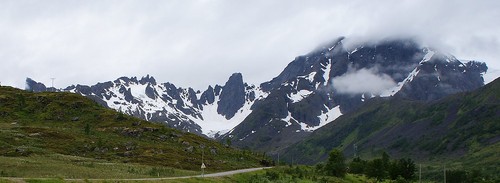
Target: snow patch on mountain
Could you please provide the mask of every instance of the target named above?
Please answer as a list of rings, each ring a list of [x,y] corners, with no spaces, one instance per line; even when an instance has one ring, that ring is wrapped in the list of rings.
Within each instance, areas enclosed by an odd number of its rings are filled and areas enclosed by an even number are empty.
[[[237,111],[233,118],[227,119],[222,115],[218,114],[217,110],[218,106],[217,102],[210,104],[203,105],[203,110],[200,111],[202,118],[198,118],[193,116],[188,116],[189,118],[202,127],[202,132],[208,136],[217,134],[224,131],[228,131],[233,128],[241,122],[252,112],[251,107],[255,101],[246,100],[242,108]],[[216,96],[215,101],[220,101],[219,100],[219,96]]]
[[[314,78],[317,73],[318,72],[312,72],[307,75],[303,76],[299,76],[296,78],[303,78],[307,80],[312,83],[313,81],[314,83]]]
[[[420,64],[424,64],[422,63],[427,62],[434,56],[435,52],[429,49],[424,49],[424,53],[426,53],[426,54],[422,60],[421,62],[420,60]]]
[[[420,71],[418,67],[416,67],[403,81],[399,82],[398,82],[396,86],[385,91],[380,94],[381,97],[389,97],[393,96],[400,91],[405,84],[412,81],[414,77],[416,77]]]
[[[293,119],[292,114],[289,112],[288,113],[287,117],[286,117],[280,120],[287,122],[286,123],[288,124],[284,125],[287,127],[292,125],[291,121],[292,119],[295,121],[297,120]]]
[[[317,117],[321,120],[320,121],[319,125],[315,126],[309,126],[309,125],[305,123],[299,122],[300,127],[301,125],[301,130],[311,132],[316,130],[329,123],[333,121],[342,115],[342,113],[340,110],[340,105],[338,105],[330,109],[325,106],[328,110]]]
[[[321,64],[324,73],[323,75],[324,81],[325,79],[324,85],[325,87],[328,83],[330,78],[329,79],[329,75],[331,70],[331,59],[332,58],[328,59],[328,61],[327,65],[325,65]]]
[[[299,102],[308,96],[313,93],[313,91],[305,90],[301,90],[299,91],[298,91],[294,93],[292,93],[288,96],[289,98],[292,102],[293,103]]]

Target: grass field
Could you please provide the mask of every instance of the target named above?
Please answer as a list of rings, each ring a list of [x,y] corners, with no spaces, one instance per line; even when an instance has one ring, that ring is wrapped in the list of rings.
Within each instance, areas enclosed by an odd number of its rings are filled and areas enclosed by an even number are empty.
[[[65,155],[55,154],[51,155],[38,155],[27,157],[8,157],[0,156],[0,173],[2,177],[13,177],[36,178],[86,178],[90,179],[97,178],[145,178],[164,177],[183,176],[199,174],[199,172],[193,171],[181,170],[167,167],[143,165],[131,163],[119,163]]]
[[[136,178],[166,176],[178,176],[195,174],[200,168],[202,153],[208,171],[217,172],[261,166],[260,162],[269,158],[263,155],[226,146],[218,142],[193,134],[166,127],[162,124],[144,121],[106,108],[85,97],[76,94],[66,93],[32,93],[9,87],[0,87],[0,176],[25,177],[98,178]]]

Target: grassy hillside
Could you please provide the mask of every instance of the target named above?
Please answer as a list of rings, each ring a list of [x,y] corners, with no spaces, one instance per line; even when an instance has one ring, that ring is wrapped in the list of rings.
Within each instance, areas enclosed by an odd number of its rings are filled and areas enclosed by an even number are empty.
[[[411,157],[419,162],[443,165],[448,163],[457,167],[478,168],[493,172],[500,173],[500,160],[497,155],[500,151],[500,78],[493,82],[473,92],[458,94],[430,103],[415,102],[396,98],[389,99],[377,98],[367,102],[359,110],[344,115],[316,131],[304,140],[294,145],[282,152],[284,159],[293,158],[302,163],[316,163],[324,160],[330,150],[337,147],[342,149],[347,157],[353,157],[355,152],[366,160],[379,155],[384,150],[394,157]]]
[[[199,170],[203,152],[207,171],[219,171],[260,166],[259,161],[266,157],[246,151],[242,151],[226,147],[217,142],[192,134],[168,128],[162,125],[148,122],[107,109],[88,99],[77,94],[65,93],[32,93],[9,87],[0,87],[0,162],[0,172],[10,172],[8,176],[18,176],[10,170],[20,164],[12,163],[24,160],[36,162],[40,160],[40,164],[47,162],[67,162],[84,165],[95,161],[99,164],[105,163],[130,164],[152,167],[169,167],[186,170]],[[62,159],[58,157],[71,157]],[[50,174],[50,169],[45,171]]]

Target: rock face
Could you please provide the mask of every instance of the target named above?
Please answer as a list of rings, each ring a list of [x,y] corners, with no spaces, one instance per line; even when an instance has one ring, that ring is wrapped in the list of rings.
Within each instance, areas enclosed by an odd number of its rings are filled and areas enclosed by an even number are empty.
[[[34,92],[40,92],[47,91],[47,90],[46,86],[42,83],[37,82],[31,79],[32,78],[27,78],[26,81],[26,90]]]
[[[271,152],[275,152],[306,137],[313,131],[325,125],[340,116],[356,109],[365,101],[375,97],[400,97],[412,100],[435,100],[454,93],[473,90],[484,85],[482,74],[488,69],[484,63],[473,61],[463,63],[454,57],[420,45],[409,39],[388,40],[375,43],[363,43],[348,48],[344,46],[345,38],[339,38],[307,54],[297,57],[276,77],[257,86],[246,84],[241,73],[234,73],[223,86],[218,85],[210,86],[203,92],[190,88],[180,88],[171,83],[157,83],[153,77],[147,76],[140,79],[124,77],[91,86],[78,85],[67,87],[64,91],[78,93],[91,98],[103,105],[150,121],[163,122],[172,127],[199,134],[215,137],[225,142],[229,140],[233,145]],[[43,86],[29,79],[26,84],[34,91],[44,91]]]
[[[389,40],[373,44],[361,44],[349,49],[344,46],[342,37],[329,44],[319,48],[310,53],[296,58],[276,77],[271,80],[260,85],[263,90],[268,93],[268,97],[255,103],[252,113],[241,123],[230,132],[220,137],[221,139],[228,138],[232,139],[234,145],[269,152],[277,151],[308,136],[311,132],[332,121],[341,115],[357,109],[364,101],[374,97],[401,97],[412,100],[435,100],[454,93],[474,90],[484,85],[482,75],[487,69],[485,64],[474,61],[463,63],[453,57],[419,45],[411,40]]]
[[[217,112],[222,115],[226,117],[226,119],[231,119],[236,113],[239,109],[243,107],[246,99],[245,92],[245,86],[243,82],[242,75],[239,73],[234,73],[229,79],[224,86],[222,91],[220,95],[220,100],[218,101],[218,105]],[[251,96],[254,97],[256,96]]]

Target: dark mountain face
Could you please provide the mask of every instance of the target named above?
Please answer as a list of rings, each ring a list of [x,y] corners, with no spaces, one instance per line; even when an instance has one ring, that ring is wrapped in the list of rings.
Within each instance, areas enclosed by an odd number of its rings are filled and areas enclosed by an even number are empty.
[[[464,64],[453,57],[419,45],[411,40],[389,40],[376,43],[368,43],[346,48],[344,38],[340,38],[305,55],[297,57],[276,77],[257,86],[245,84],[240,73],[233,74],[223,86],[210,86],[204,91],[198,91],[191,88],[180,88],[171,83],[157,83],[153,77],[147,76],[140,79],[125,77],[91,86],[75,85],[63,90],[78,93],[91,98],[103,105],[146,120],[166,123],[169,126],[190,132],[212,136],[218,134],[220,140],[231,140],[233,145],[274,153],[302,139],[343,114],[354,111],[367,100],[376,97],[397,97],[409,100],[426,101],[436,100],[454,93],[473,90],[483,86],[482,73],[487,70],[486,64],[473,61]],[[39,91],[43,91],[43,86],[28,80],[27,85]]]
[[[483,63],[472,61],[464,64],[452,57],[446,57],[442,55],[437,55],[436,58],[433,58],[427,62],[420,64],[418,77],[415,77],[411,85],[405,85],[397,95],[406,98],[429,101],[438,99],[454,93],[469,91],[480,87],[484,81],[480,73],[486,72],[487,66]]]
[[[32,78],[27,78],[26,81],[26,90],[34,92],[40,92],[47,91],[47,87],[42,83],[37,82],[31,79]]]
[[[455,94],[436,101],[418,101],[395,98],[375,98],[368,101],[358,110],[348,113],[319,129],[301,141],[285,149],[280,153],[283,158],[292,157],[301,163],[315,163],[325,160],[329,151],[334,148],[341,148],[347,157],[352,157],[355,153],[365,158],[369,157],[378,156],[380,151],[385,151],[396,157],[408,157],[428,161],[428,158],[439,159],[440,157],[461,159],[465,156],[478,156],[482,153],[491,153],[479,151],[484,147],[497,148],[500,138],[498,132],[500,128],[500,92],[500,79],[497,79],[489,84],[472,92]],[[497,161],[492,166],[493,170],[497,165]],[[472,162],[473,163],[489,163],[485,162]]]
[[[229,119],[233,117],[240,108],[242,108],[246,100],[245,91],[245,86],[243,82],[242,75],[239,73],[234,73],[229,79],[224,86],[222,91],[220,95],[220,100],[218,101],[218,105],[217,112],[222,115]]]
[[[235,145],[270,152],[278,150],[298,141],[320,127],[333,120],[342,114],[356,110],[364,101],[377,96],[388,97],[393,96],[413,100],[429,101],[439,99],[445,96],[459,92],[470,91],[483,86],[482,73],[486,72],[487,68],[485,64],[477,62],[462,63],[453,57],[418,45],[413,40],[390,40],[372,44],[359,45],[351,49],[343,47],[343,37],[337,40],[306,55],[298,57],[293,61],[276,77],[270,81],[260,84],[263,90],[269,93],[268,97],[254,104],[252,113],[239,125],[230,132],[220,138],[232,138]],[[382,88],[376,87],[389,82],[389,86]],[[371,87],[364,87],[363,85],[374,85]]]

